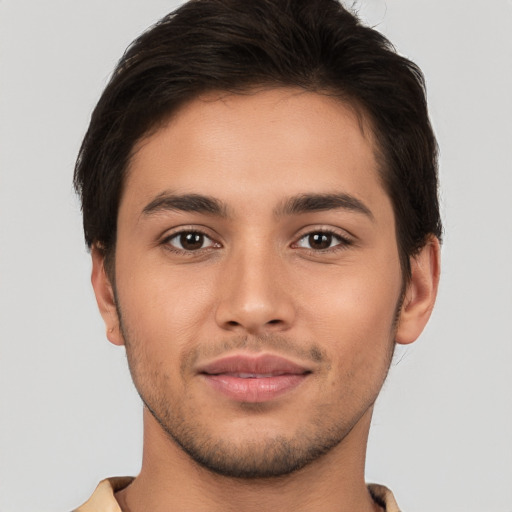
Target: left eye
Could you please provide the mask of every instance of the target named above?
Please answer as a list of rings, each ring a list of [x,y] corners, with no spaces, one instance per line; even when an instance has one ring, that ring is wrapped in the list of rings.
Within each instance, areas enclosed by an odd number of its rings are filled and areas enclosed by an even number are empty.
[[[346,241],[343,238],[333,233],[325,232],[314,232],[308,234],[304,236],[297,242],[297,246],[300,247],[315,250],[325,250],[342,244]]]
[[[201,232],[191,231],[184,232],[181,232],[167,239],[166,243],[177,249],[184,251],[195,251],[213,246],[216,244],[210,238]]]

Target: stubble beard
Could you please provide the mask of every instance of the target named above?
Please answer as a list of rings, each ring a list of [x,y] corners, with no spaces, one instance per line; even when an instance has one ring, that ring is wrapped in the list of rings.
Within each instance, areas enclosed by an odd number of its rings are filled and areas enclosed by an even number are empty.
[[[319,458],[340,443],[350,430],[342,427],[315,436],[306,430],[297,432],[294,437],[277,436],[258,438],[259,433],[255,430],[253,441],[246,442],[242,445],[236,444],[225,438],[212,436],[204,425],[193,424],[193,420],[181,416],[171,415],[169,410],[162,408],[156,410],[141,396],[144,404],[169,438],[176,444],[198,465],[217,475],[240,479],[266,479],[286,476],[300,469]]]
[[[179,404],[165,394],[169,378],[165,372],[149,365],[141,340],[136,338],[124,324],[115,284],[113,287],[119,327],[125,343],[127,359],[134,384],[142,402],[170,440],[182,449],[196,464],[217,475],[240,479],[263,479],[283,477],[299,470],[319,459],[340,444],[368,411],[372,408],[387,377],[394,353],[396,333],[405,293],[404,281],[391,324],[388,349],[383,356],[380,373],[376,378],[371,389],[358,390],[360,406],[357,414],[333,414],[332,407],[318,406],[307,425],[303,425],[291,436],[274,435],[263,438],[256,431],[251,441],[237,444],[222,436],[213,436],[208,425],[197,421],[197,412]],[[264,336],[264,343],[278,346],[291,344],[278,336]],[[322,358],[322,348],[315,345],[308,351],[312,359]],[[248,413],[257,411],[259,404],[240,404],[246,407]],[[342,409],[345,402],[341,396],[337,404]],[[151,377],[144,373],[143,366],[148,370]]]
[[[169,378],[163,367],[150,367],[140,341],[136,340],[121,322],[121,329],[125,342],[128,361],[134,384],[145,406],[170,440],[182,449],[195,463],[215,474],[241,479],[266,479],[286,476],[301,469],[329,452],[343,441],[366,412],[372,407],[386,377],[393,351],[389,351],[382,376],[372,389],[361,391],[360,404],[356,413],[345,413],[342,409],[347,400],[340,397],[340,412],[321,404],[315,404],[307,422],[288,435],[262,435],[256,430],[241,443],[228,439],[224,436],[212,434],[211,423],[213,418],[203,418],[199,412],[191,407],[186,395],[177,400],[166,392],[169,388]],[[241,404],[249,414],[258,413],[258,404]]]

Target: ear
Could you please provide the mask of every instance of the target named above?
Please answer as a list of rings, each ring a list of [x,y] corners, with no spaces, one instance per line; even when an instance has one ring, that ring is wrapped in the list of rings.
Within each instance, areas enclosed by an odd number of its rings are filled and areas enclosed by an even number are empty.
[[[430,317],[436,299],[440,274],[440,244],[438,239],[432,236],[418,254],[410,258],[411,268],[411,277],[406,289],[402,306],[399,317],[399,321],[396,334],[396,343],[407,344],[414,342],[422,332]]]
[[[102,251],[95,245],[91,249],[92,263],[92,267],[91,280],[99,310],[105,324],[107,339],[112,343],[116,345],[124,345],[124,340],[121,332],[114,291],[109,278],[105,270],[105,259]]]

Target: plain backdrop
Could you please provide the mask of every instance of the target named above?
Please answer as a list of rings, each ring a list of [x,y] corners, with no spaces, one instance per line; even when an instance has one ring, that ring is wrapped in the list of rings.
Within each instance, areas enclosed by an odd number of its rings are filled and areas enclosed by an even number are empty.
[[[126,367],[124,350],[108,344],[89,281],[90,261],[83,242],[79,207],[71,186],[74,161],[91,112],[118,58],[132,39],[178,4],[162,0],[0,0],[0,512],[65,512],[85,501],[101,477],[138,473],[141,455],[141,406]],[[355,3],[363,19],[389,36],[400,52],[418,63],[427,77],[431,115],[441,148],[441,201],[446,232],[443,250],[443,274],[438,304],[428,328],[416,344],[398,352],[375,413],[368,453],[367,479],[391,486],[404,512],[512,512],[512,2],[508,0],[369,0]]]

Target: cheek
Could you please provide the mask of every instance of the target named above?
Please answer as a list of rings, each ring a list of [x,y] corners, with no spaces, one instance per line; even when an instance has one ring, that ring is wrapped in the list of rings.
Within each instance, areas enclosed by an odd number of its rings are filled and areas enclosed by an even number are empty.
[[[393,330],[395,307],[400,292],[391,293],[389,288],[385,287],[388,294],[382,294],[378,286],[356,287],[347,282],[345,287],[331,298],[317,314],[318,324],[316,330],[329,355],[332,365],[326,381],[325,394],[334,410],[338,410],[340,404],[344,404],[344,413],[349,416],[358,414],[361,404],[372,404],[379,392],[387,375],[394,348]]]
[[[151,349],[151,357],[155,359],[167,358],[172,354],[179,352],[187,343],[194,342],[199,336],[199,331],[206,322],[211,310],[211,293],[206,279],[189,280],[186,273],[177,271],[171,272],[166,268],[147,269],[141,272],[140,267],[126,266],[124,273],[120,272],[119,286],[117,291],[123,324],[128,336]]]
[[[369,371],[387,364],[392,353],[394,344],[394,326],[397,305],[400,299],[401,287],[400,273],[395,269],[367,268],[350,276],[347,272],[325,280],[320,287],[324,291],[311,301],[306,322],[313,326],[311,333],[321,344],[329,344],[325,347],[332,355],[332,359],[347,372]]]

